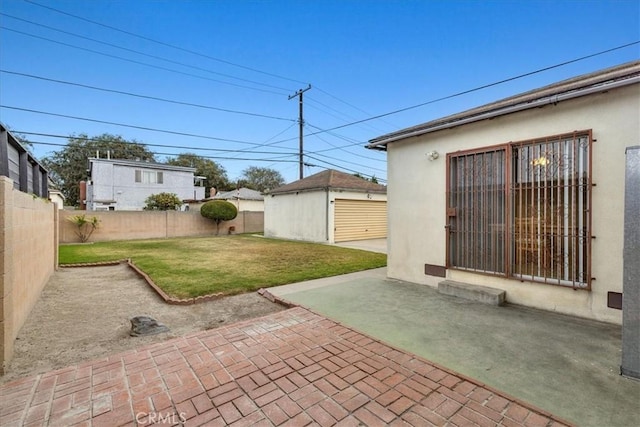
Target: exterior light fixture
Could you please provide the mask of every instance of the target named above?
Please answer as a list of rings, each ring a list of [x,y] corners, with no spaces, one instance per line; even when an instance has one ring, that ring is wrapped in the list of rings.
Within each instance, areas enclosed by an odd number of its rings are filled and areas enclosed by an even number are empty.
[[[439,158],[439,154],[438,152],[434,150],[435,151],[431,151],[427,153],[426,154],[426,155],[430,161],[437,160],[435,159]]]
[[[540,157],[535,159],[531,161],[531,164],[534,166],[546,166],[550,163],[549,159],[543,156]]]

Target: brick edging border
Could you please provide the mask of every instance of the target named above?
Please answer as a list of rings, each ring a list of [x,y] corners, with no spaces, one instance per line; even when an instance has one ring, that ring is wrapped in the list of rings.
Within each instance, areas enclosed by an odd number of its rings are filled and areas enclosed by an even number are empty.
[[[221,293],[211,294],[185,299],[174,298],[170,296],[165,292],[152,280],[150,276],[141,269],[129,258],[120,260],[100,262],[88,263],[60,264],[59,268],[74,268],[89,267],[112,266],[126,264],[130,268],[140,277],[162,298],[165,303],[173,305],[190,305],[198,303],[220,299],[228,295]],[[260,288],[257,292],[262,296],[273,302],[288,308],[297,307],[298,305],[273,295],[265,288]]]
[[[122,260],[102,262],[90,263],[60,264],[59,267],[64,268],[94,267],[105,266],[112,266],[121,264],[125,264],[135,272],[140,277],[163,299],[165,303],[173,305],[189,305],[219,299],[226,296],[224,293],[218,293],[205,295],[192,298],[181,299],[172,297],[162,290],[151,278],[151,277],[142,270],[130,259],[122,259]]]
[[[118,265],[122,263],[126,263],[127,262],[126,258],[121,260],[109,261],[100,262],[86,263],[59,264],[58,267],[63,268],[72,268],[89,267],[112,266]]]
[[[257,293],[271,302],[276,303],[285,307],[288,308],[300,307],[307,308],[276,296],[271,293],[268,289],[264,288],[260,288]],[[313,312],[317,315],[318,313]],[[311,309],[310,311],[314,312]]]
[[[472,378],[411,352],[381,340],[366,333],[358,329],[328,317],[306,306],[292,302],[274,295],[265,288],[261,288],[258,293],[270,301],[280,304],[288,308],[299,307],[309,311],[319,316],[326,318],[339,325],[365,336],[378,343],[384,345],[397,351],[409,354],[415,358],[430,364],[439,369],[478,386],[486,389],[497,395],[501,396],[533,411],[554,421],[569,426],[575,426],[575,424],[569,421],[548,412],[530,403],[488,385],[476,379]]]

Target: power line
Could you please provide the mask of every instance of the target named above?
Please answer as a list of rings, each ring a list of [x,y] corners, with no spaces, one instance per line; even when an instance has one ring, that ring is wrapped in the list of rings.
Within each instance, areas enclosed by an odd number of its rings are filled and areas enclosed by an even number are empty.
[[[308,152],[304,154],[317,161],[323,162],[331,166],[357,173],[366,176],[373,178],[376,175],[368,175],[353,169],[350,169],[343,166],[340,166],[334,163],[328,162],[325,160],[319,159],[316,157],[310,156]],[[321,154],[317,151],[311,153],[333,160],[343,163],[350,164],[363,167],[364,166],[360,163],[351,162],[343,159],[340,159],[325,155]],[[314,135],[319,139],[324,142],[336,148],[336,149],[341,147],[336,147],[331,143],[322,138],[317,135]],[[371,169],[386,173],[386,170],[376,168],[372,167],[367,168]],[[377,160],[379,159],[374,159],[362,156],[363,157],[369,160]],[[312,164],[302,163],[303,165],[308,166],[313,166]],[[385,179],[381,179],[382,181],[386,181]],[[381,161],[386,162],[385,159]],[[321,151],[327,151],[326,149]],[[307,125],[306,121],[304,124]],[[351,154],[356,154],[354,153],[348,153]],[[309,126],[316,127],[311,125]]]
[[[249,161],[275,163],[298,163],[298,159],[287,160],[286,157],[297,157],[298,153],[283,153],[263,151],[253,151],[222,149],[204,148],[185,146],[122,141],[123,144],[136,145],[136,144],[151,147],[170,148],[191,150],[238,153],[243,152],[250,154],[268,154],[277,155],[276,157],[262,158],[245,158],[222,156],[211,156],[196,154],[195,155],[202,158],[217,160],[228,160]],[[56,138],[74,139],[79,140],[97,142],[103,141],[96,138],[85,137],[80,135],[61,135],[45,133],[16,130],[15,133]],[[373,177],[376,175],[371,175],[326,161],[313,156],[307,156],[313,159],[335,167],[365,176]],[[57,143],[29,140],[30,144],[58,147],[68,147],[70,144]],[[319,155],[326,158],[344,163],[351,164],[358,166],[363,165],[324,155]],[[155,151],[150,152],[155,155],[176,156],[183,153],[170,153]],[[304,166],[317,167],[321,166],[306,162],[305,161]],[[369,167],[368,170],[376,170],[382,172],[387,172],[383,170]],[[387,179],[375,177],[383,182]]]
[[[171,148],[180,149],[205,151],[238,153],[243,152],[249,154],[268,154],[277,155],[277,157],[263,158],[244,158],[221,156],[211,156],[196,154],[199,157],[207,159],[249,161],[281,163],[298,163],[298,159],[287,160],[286,157],[297,157],[298,153],[293,152],[287,153],[282,153],[263,151],[248,151],[224,149],[204,148],[186,146],[122,141],[123,144],[134,145],[143,145],[149,147]],[[77,135],[62,135],[16,130],[15,133],[56,138],[74,139],[79,140],[95,142],[101,142],[102,140],[95,138],[85,137]],[[366,176],[372,177],[376,175],[368,175],[353,169],[343,167],[309,155],[313,159],[327,164],[336,167]],[[68,147],[69,144],[45,142],[29,140],[30,144],[59,147]],[[319,155],[326,158],[348,164],[359,166],[363,165],[324,155]],[[155,155],[175,156],[179,154],[154,151],[150,151]],[[305,166],[319,167],[317,165],[311,164],[306,161]],[[387,172],[377,168],[367,168],[383,172]],[[377,178],[383,181],[387,181],[382,178]]]
[[[317,134],[331,131],[378,119],[403,112],[445,100],[457,97],[495,86],[529,76],[584,60],[625,48],[635,45],[640,44],[640,40],[629,43],[588,55],[577,58],[550,66],[546,67],[505,79],[466,90],[411,106],[392,111],[342,125],[305,135],[310,136]]]
[[[106,53],[87,48],[82,47],[67,43],[54,40],[44,37],[17,30],[1,25],[0,26],[2,29],[34,38],[76,49],[123,61],[170,72],[197,78],[204,80],[211,81],[236,87],[274,94],[282,96],[284,92],[279,92],[247,86],[202,76],[156,65],[150,64],[140,61]]]
[[[310,107],[339,120],[342,122],[348,122],[348,120],[358,120],[353,116],[348,114],[340,111],[330,106],[319,101],[315,98],[307,97],[307,101],[309,101],[309,105]],[[366,125],[368,131],[369,130],[379,132],[383,132],[378,128],[369,123],[367,123],[362,125],[363,129]],[[335,114],[330,111],[332,111],[338,114]],[[322,106],[323,108],[319,107],[318,105]]]
[[[366,145],[364,142],[353,140],[354,142],[347,145],[338,147],[318,150],[311,153],[316,153],[328,151],[332,151],[338,149],[342,149],[351,147],[358,146],[364,147]],[[321,131],[305,134],[304,137],[313,136],[317,136],[317,135],[325,132],[336,137],[344,140],[349,141],[349,139],[343,136],[341,136],[332,132],[331,129],[325,130],[318,128]],[[285,139],[276,141],[268,145],[273,145],[292,141],[298,138],[297,137],[293,137]]]
[[[275,135],[269,138],[265,141],[259,145],[254,148],[271,146],[276,143],[270,143],[270,141],[283,134],[297,124],[294,122],[286,128]],[[253,149],[244,149],[240,150],[237,150],[238,153],[247,152],[253,152]]]
[[[438,102],[481,90],[487,88],[556,68],[600,55],[638,44],[640,41],[630,43],[574,59],[502,80],[467,90],[412,106],[393,111],[376,116],[343,125],[306,134],[303,136],[312,136],[368,121]],[[137,126],[104,121],[93,119],[83,118],[14,107],[1,105],[0,108],[5,108],[35,113],[88,121],[159,132],[209,139],[246,144],[257,146],[264,146],[262,144],[214,137],[184,133]],[[288,139],[276,141],[269,145],[272,145],[293,140],[297,138],[288,138]],[[349,146],[359,145],[359,142]],[[321,151],[328,151],[333,149],[331,149]],[[346,148],[347,146],[338,148]]]
[[[26,2],[34,5],[43,8],[77,19],[110,29],[127,35],[168,47],[194,55],[206,58],[218,62],[233,66],[254,72],[284,80],[287,80],[292,82],[306,84],[306,82],[302,82],[298,80],[246,66],[222,59],[174,45],[144,36],[125,30],[112,26],[95,21],[76,15],[48,6],[46,6],[31,0],[25,0]]]
[[[296,122],[295,119],[286,118],[255,113],[234,110],[186,102],[151,96],[132,93],[130,92],[104,88],[100,87],[54,79],[35,75],[0,69],[0,73],[4,73],[46,81],[85,88],[100,91],[119,94],[129,96],[181,105],[230,113],[271,119],[285,121]]]
[[[510,78],[462,92],[456,93],[452,95],[405,108],[380,115],[357,121],[340,126],[328,129],[320,129],[316,132],[305,135],[310,136],[326,132],[331,134],[331,131],[344,127],[354,125],[360,123],[369,121],[390,115],[395,114],[426,105],[466,94],[493,86],[514,80],[565,65],[582,60],[640,43],[637,41],[635,42],[597,53],[569,61],[560,64]],[[43,7],[48,8],[47,6],[43,6],[31,1],[28,2]],[[288,139],[283,141],[277,141],[272,144],[288,141]],[[356,145],[355,143],[351,145]]]
[[[351,151],[346,150],[346,148],[350,148],[356,146],[364,147],[365,143],[337,134],[333,132],[328,132],[328,134],[337,138],[352,143],[345,146],[338,146],[322,138],[318,134],[312,135],[321,140],[331,146],[333,148],[328,148],[326,149],[313,151],[312,153],[316,154],[328,151],[341,150],[349,154],[356,155],[367,159],[386,163],[386,160],[365,156],[359,153],[355,153]],[[308,126],[317,129],[322,130],[322,129],[309,123],[307,123]]]
[[[52,30],[64,34],[112,47],[122,50],[140,55],[193,69],[234,79],[250,83],[284,91],[288,92],[289,89],[271,85],[227,74],[214,71],[204,68],[192,65],[155,55],[150,54],[121,46],[75,33],[53,27],[0,12],[0,15],[13,19]]]
[[[309,155],[306,156],[315,160],[340,169],[355,173],[372,178],[375,176],[373,175],[364,174],[356,170],[348,168],[343,167],[317,158]],[[375,178],[385,182],[386,182],[386,179],[379,178]]]
[[[39,114],[91,122],[111,125],[131,128],[150,131],[170,134],[218,141],[229,142],[259,146],[262,144],[252,142],[222,138],[204,135],[193,134],[168,130],[140,126],[106,121],[95,119],[66,115],[29,109],[5,105],[0,104],[0,108],[2,108]]]
[[[289,160],[278,159],[244,158],[227,157],[219,156],[213,156],[199,155],[197,156],[205,159],[224,160],[250,161],[265,162],[274,162],[293,163],[297,163],[297,159]],[[40,145],[66,147],[68,144],[61,144],[45,142],[33,141],[28,141],[33,145]],[[172,153],[168,153],[152,151],[150,152],[155,155],[168,156],[175,156],[178,154]]]
[[[368,112],[332,94],[320,88],[318,88],[319,91],[332,98],[365,114],[369,115],[372,114]],[[384,122],[396,128],[398,128],[399,127],[395,125],[388,122]]]
[[[347,164],[349,164],[361,167],[366,167],[361,163],[351,162],[346,160],[333,157],[321,154],[315,154],[322,157],[332,160]],[[367,167],[367,169],[378,171],[384,173],[388,172],[384,169],[382,169],[371,167]]]
[[[309,133],[304,135],[305,137],[317,135],[323,133],[327,133],[336,130],[389,116],[431,104],[450,99],[478,91],[529,76],[577,62],[625,48],[635,45],[640,44],[640,40],[587,55],[533,71],[466,90],[418,104],[374,116],[342,125]],[[279,143],[291,141],[296,138],[290,138],[285,140],[275,141]],[[359,145],[355,143],[350,146]]]
[[[204,148],[188,146],[171,145],[163,144],[131,142],[122,141],[125,144],[130,144],[132,145],[139,144],[147,146],[156,147],[180,149],[206,151],[221,152],[240,153],[238,152],[253,154],[270,154],[282,156],[284,155],[291,156],[297,155],[297,152],[283,152],[244,150],[223,149],[215,148]],[[16,133],[26,135],[44,136],[45,137],[56,138],[73,139],[91,142],[102,142],[103,140],[97,138],[93,138],[74,135],[64,135],[44,133],[23,131],[19,130],[14,132]],[[59,144],[50,144],[54,146]],[[61,146],[65,146],[65,144],[61,144]]]
[[[376,159],[371,157],[365,156],[359,153],[356,153],[345,150],[343,147],[340,147],[330,142],[318,135],[314,136],[319,139],[325,143],[329,145],[334,149],[338,149],[343,151],[349,154],[357,156],[364,159],[386,163],[386,160],[380,159]],[[320,150],[312,152],[312,154],[321,155],[320,153],[331,150],[330,148],[325,150]],[[350,163],[346,161],[341,159],[332,159],[342,161],[348,163]],[[329,158],[333,158],[332,157],[325,155],[322,156]],[[314,125],[308,124],[310,126],[316,128]],[[366,150],[361,150],[364,151]],[[379,170],[381,169],[376,169]]]

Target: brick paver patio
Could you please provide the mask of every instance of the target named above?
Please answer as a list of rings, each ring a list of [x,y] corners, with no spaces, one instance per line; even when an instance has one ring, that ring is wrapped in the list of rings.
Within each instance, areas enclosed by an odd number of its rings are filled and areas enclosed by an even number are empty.
[[[303,308],[293,308],[276,314],[194,334],[44,374],[18,380],[0,387],[0,426],[108,426],[157,424],[195,426],[205,425],[262,426],[359,426],[499,425],[510,426],[560,426],[566,423],[540,410],[410,354],[398,350]]]

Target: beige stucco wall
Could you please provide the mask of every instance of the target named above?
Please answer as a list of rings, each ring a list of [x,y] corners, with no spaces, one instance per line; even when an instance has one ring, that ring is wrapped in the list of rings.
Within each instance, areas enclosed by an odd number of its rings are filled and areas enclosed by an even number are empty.
[[[639,144],[640,138],[640,84],[584,97],[421,136],[388,144],[388,196],[389,238],[388,273],[389,277],[435,286],[442,278],[424,275],[424,264],[445,265],[446,225],[445,207],[446,153],[589,129],[593,129],[593,146],[592,177],[597,186],[593,188],[592,233],[596,238],[592,243],[592,291],[586,291],[469,273],[460,271],[447,270],[447,278],[454,280],[506,289],[508,302],[621,324],[621,312],[607,307],[607,291],[622,292],[622,265],[625,147]],[[425,154],[434,149],[441,155],[438,159],[430,161]]]
[[[264,212],[264,200],[227,200],[235,205],[239,212],[242,211],[249,211]]]
[[[0,177],[0,309],[0,371],[4,371],[4,368],[13,355],[14,341],[54,270],[57,263],[57,230],[55,226],[57,220],[58,210],[54,204],[47,200],[14,190],[13,181],[6,177]]]
[[[264,201],[260,200],[227,200],[230,202],[238,209],[238,212],[248,211],[253,212],[264,212]],[[189,202],[189,211],[200,211],[203,204],[206,203],[206,199],[205,201]]]
[[[62,210],[60,214],[59,227],[60,243],[71,243],[80,241],[75,233],[75,225],[67,219],[76,215],[85,214],[89,217],[97,217],[100,221],[99,226],[89,240],[93,242],[100,241],[123,240],[214,235],[216,231],[216,226],[214,222],[201,216],[200,212],[196,211],[181,212],[176,211],[70,211]],[[233,220],[220,223],[220,234],[228,234],[230,227],[235,227],[234,234],[247,233],[258,233],[263,231],[263,212],[239,212],[237,217]]]

